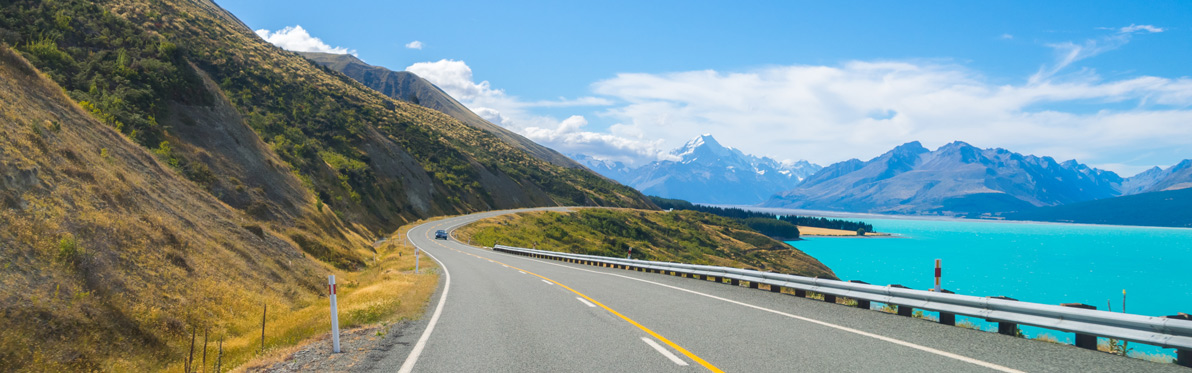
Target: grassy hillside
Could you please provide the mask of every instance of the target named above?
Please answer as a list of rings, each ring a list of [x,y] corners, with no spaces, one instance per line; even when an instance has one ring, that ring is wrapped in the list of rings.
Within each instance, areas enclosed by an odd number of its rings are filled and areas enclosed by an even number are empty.
[[[634,259],[669,261],[755,269],[808,276],[835,278],[833,272],[817,260],[793,247],[765,236],[732,219],[694,211],[680,211],[666,212],[623,209],[581,209],[568,213],[546,212],[521,213],[484,220],[462,228],[455,233],[457,238],[488,246],[498,243],[505,245],[583,254],[624,257],[632,246]]]
[[[172,166],[225,202],[266,219],[292,217],[299,202],[292,193],[272,193],[273,181],[294,177],[342,219],[378,235],[406,222],[429,216],[501,208],[549,205],[598,205],[650,207],[638,192],[608,181],[586,170],[560,167],[526,153],[492,135],[433,110],[387,97],[346,77],[269,44],[214,4],[204,1],[113,0],[96,3],[77,0],[53,2],[21,1],[5,6],[0,18],[0,36],[65,89],[68,95],[100,119],[143,146],[165,154]],[[228,172],[231,156],[245,136],[230,134],[226,141],[210,142],[208,136],[231,124],[245,123],[279,160],[254,172]],[[264,172],[268,177],[245,178]],[[221,107],[221,96],[230,103]]]
[[[405,274],[408,256],[395,256],[405,248],[369,245],[406,223],[429,216],[494,208],[565,204],[652,206],[634,191],[587,172],[555,166],[436,111],[390,99],[343,76],[261,41],[252,31],[210,1],[157,0],[61,1],[6,1],[0,13],[0,239],[0,370],[77,371],[180,371],[194,330],[209,329],[211,339],[225,339],[225,369],[256,354],[262,308],[268,307],[265,349],[288,345],[325,331],[325,275],[335,273],[342,279],[344,325],[414,316],[434,285],[434,277]]]
[[[1175,227],[1192,227],[1192,192],[1191,188],[1178,190],[1146,193],[1049,207],[1036,208],[1003,215],[1006,219],[1097,224],[1131,225]]]
[[[335,71],[340,72],[365,85],[392,98],[412,103],[442,112],[468,125],[488,132],[506,142],[539,158],[560,166],[571,168],[582,168],[580,164],[558,152],[529,140],[503,127],[491,123],[477,115],[436,86],[424,79],[410,72],[404,71],[393,71],[383,67],[370,65],[351,55],[310,52],[299,52],[299,54]]]
[[[0,323],[0,370],[71,371],[119,371],[180,370],[192,330],[209,330],[210,340],[225,339],[224,367],[231,367],[251,357],[259,347],[261,311],[269,306],[267,347],[286,345],[321,331],[326,319],[322,284],[327,273],[339,273],[344,282],[385,285],[385,300],[345,307],[348,323],[359,324],[387,317],[414,317],[421,303],[433,290],[435,277],[383,273],[382,268],[403,268],[405,258],[383,255],[377,268],[350,274],[333,265],[364,265],[364,256],[373,257],[364,239],[336,223],[334,214],[316,212],[312,204],[303,205],[305,219],[296,227],[261,222],[217,200],[171,167],[166,157],[147,151],[76,104],[12,50],[0,46],[0,228]],[[383,248],[382,255],[397,249]],[[355,299],[370,300],[364,293]],[[412,300],[402,308],[401,299]]]

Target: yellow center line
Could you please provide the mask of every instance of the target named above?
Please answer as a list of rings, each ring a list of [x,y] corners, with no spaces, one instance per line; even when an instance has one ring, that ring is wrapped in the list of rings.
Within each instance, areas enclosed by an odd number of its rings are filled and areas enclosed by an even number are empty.
[[[712,372],[716,372],[723,373],[723,371],[710,363],[648,328],[628,317],[584,294],[576,290],[554,280],[530,271],[477,255],[444,246],[449,249],[478,258],[484,259],[507,266],[537,277],[555,284],[574,293],[624,320],[633,325],[691,359]]]

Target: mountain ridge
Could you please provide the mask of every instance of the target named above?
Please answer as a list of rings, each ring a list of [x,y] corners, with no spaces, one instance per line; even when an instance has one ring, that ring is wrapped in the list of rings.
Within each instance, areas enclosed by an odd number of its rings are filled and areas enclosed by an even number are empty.
[[[582,167],[570,158],[554,150],[536,143],[512,131],[483,119],[434,84],[409,71],[395,71],[382,67],[370,65],[352,55],[315,52],[295,52],[302,56],[343,74],[362,84],[387,96],[442,112],[466,124],[488,132],[530,154],[559,166],[571,168]]]
[[[791,190],[779,194],[763,205],[777,207],[884,213],[966,215],[1016,210],[1039,206],[1048,206],[1118,196],[1122,179],[1113,172],[1094,169],[1074,161],[1060,163],[1051,158],[1014,153],[1004,149],[981,149],[961,141],[951,142],[931,152],[916,141],[901,145],[868,161],[851,160],[830,165]]]
[[[699,203],[724,204],[755,204],[778,192],[794,186],[807,176],[819,170],[819,166],[806,161],[782,162],[766,157],[760,157],[746,154],[735,148],[723,146],[710,133],[696,137],[668,153],[669,159],[656,161],[637,167],[629,167],[619,162],[611,162],[580,155],[572,155],[575,159],[594,171],[637,189],[643,193],[668,198],[677,198]]]

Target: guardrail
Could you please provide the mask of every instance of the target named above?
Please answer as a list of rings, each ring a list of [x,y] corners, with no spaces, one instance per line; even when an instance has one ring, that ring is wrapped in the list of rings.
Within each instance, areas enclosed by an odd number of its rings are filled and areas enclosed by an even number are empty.
[[[1012,335],[1017,335],[1019,325],[1029,325],[1076,334],[1076,347],[1097,350],[1097,336],[1177,349],[1177,364],[1192,368],[1192,322],[1187,314],[1158,317],[1100,311],[1091,306],[1078,304],[1052,305],[1024,302],[1004,297],[983,297],[909,289],[900,285],[877,286],[857,281],[850,282],[725,267],[638,260],[556,252],[497,245],[492,250],[539,258],[559,260],[575,263],[675,275],[738,285],[745,281],[750,288],[757,289],[766,284],[771,292],[780,292],[784,288],[792,289],[796,296],[805,297],[807,292],[823,294],[825,302],[835,303],[837,297],[855,299],[859,308],[870,309],[870,301],[898,306],[898,315],[911,316],[913,309],[940,312],[939,323],[955,325],[955,314],[980,318],[998,323],[998,333]]]

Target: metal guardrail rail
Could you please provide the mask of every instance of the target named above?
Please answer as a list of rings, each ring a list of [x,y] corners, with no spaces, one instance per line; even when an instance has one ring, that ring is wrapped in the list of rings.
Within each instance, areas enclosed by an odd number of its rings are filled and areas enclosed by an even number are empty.
[[[767,284],[772,292],[779,292],[784,288],[792,289],[796,296],[806,296],[806,292],[824,294],[824,301],[835,303],[837,297],[855,299],[858,307],[868,309],[871,301],[898,306],[899,315],[911,316],[913,309],[940,312],[940,323],[955,325],[955,315],[975,317],[998,323],[1000,334],[1016,335],[1019,324],[1075,333],[1077,347],[1097,349],[1097,336],[1177,349],[1177,364],[1192,367],[1192,322],[1187,315],[1156,317],[1096,310],[1084,305],[1053,305],[1025,302],[1003,297],[983,297],[910,289],[899,285],[879,286],[856,281],[850,282],[725,267],[638,260],[555,252],[498,245],[494,245],[493,250],[520,255],[585,264],[694,277],[723,283],[726,279],[734,286],[746,281],[751,289]]]

